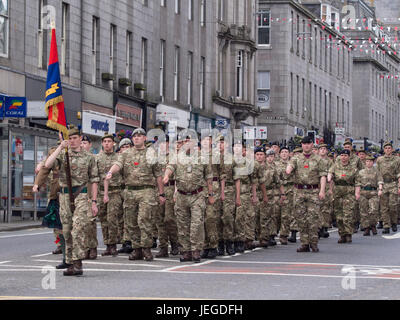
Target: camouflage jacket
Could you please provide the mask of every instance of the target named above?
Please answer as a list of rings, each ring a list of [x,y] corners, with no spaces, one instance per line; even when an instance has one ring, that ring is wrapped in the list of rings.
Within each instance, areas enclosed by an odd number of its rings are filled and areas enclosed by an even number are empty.
[[[104,181],[107,174],[113,165],[118,159],[118,154],[114,152],[110,153],[100,152],[99,154],[95,156],[95,161],[98,169],[100,180],[100,187],[103,188],[104,186]],[[122,187],[123,185],[123,180],[121,172],[118,172],[114,174],[113,175],[109,185],[111,187]]]
[[[295,156],[289,161],[289,165],[293,168],[293,183],[301,185],[318,185],[320,182],[320,178],[327,175],[327,169],[325,164],[322,160],[321,157],[312,153],[308,158],[302,153]]]
[[[71,173],[72,187],[87,186],[88,183],[99,183],[98,169],[95,163],[95,159],[94,155],[90,153],[83,150],[76,152],[69,149],[68,154],[69,154],[69,158]],[[62,150],[56,159],[52,169],[55,170],[59,169],[59,181],[61,187],[68,187],[65,169],[66,159],[66,154],[65,150]]]
[[[163,176],[162,168],[157,159],[156,151],[152,148],[138,149],[134,147],[118,155],[117,160],[113,163],[121,169],[123,180],[126,186],[156,186],[156,178]]]
[[[366,168],[359,171],[356,177],[356,186],[359,187],[369,187],[378,188],[379,184],[384,184],[382,176],[380,173],[377,169],[378,168],[371,167],[373,168]]]
[[[397,181],[400,176],[400,160],[398,157],[394,156],[382,156],[377,159],[377,167],[382,176],[385,183],[386,184],[392,184],[397,183]]]

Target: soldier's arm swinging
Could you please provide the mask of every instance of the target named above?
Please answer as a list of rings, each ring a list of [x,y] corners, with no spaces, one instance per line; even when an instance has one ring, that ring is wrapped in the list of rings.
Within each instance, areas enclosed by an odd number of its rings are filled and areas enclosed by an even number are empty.
[[[208,198],[209,202],[211,205],[215,203],[215,199],[213,195],[213,179],[207,179],[207,184],[209,197]]]
[[[171,176],[172,172],[168,167],[165,171],[165,174],[163,179],[163,183],[166,184],[169,182],[169,177]]]
[[[263,196],[263,200],[265,204],[266,203],[268,202],[268,198],[266,190],[266,186],[265,183],[261,183],[260,186]]]
[[[158,177],[157,178],[157,182],[159,194],[160,202],[161,206],[162,205],[165,203],[166,199],[164,193],[164,187],[163,178],[164,177],[160,176]]]
[[[221,196],[220,194],[221,201],[224,201],[225,199],[225,179],[221,180]]]
[[[97,201],[98,189],[98,184],[96,183],[92,183],[92,212],[94,217],[96,217],[98,213]]]
[[[239,207],[241,206],[240,194],[241,184],[240,179],[238,179],[235,181],[236,195],[236,206]]]
[[[252,184],[252,201],[254,205],[257,204],[257,186],[259,185],[255,184]]]
[[[360,194],[361,188],[360,186],[356,186],[355,191],[355,195],[357,202],[360,198]]]
[[[286,174],[289,175],[292,173],[293,169],[293,167],[289,164],[286,169]]]
[[[320,200],[324,200],[325,198],[326,181],[326,176],[322,176],[320,180],[320,187],[321,185],[319,196]]]

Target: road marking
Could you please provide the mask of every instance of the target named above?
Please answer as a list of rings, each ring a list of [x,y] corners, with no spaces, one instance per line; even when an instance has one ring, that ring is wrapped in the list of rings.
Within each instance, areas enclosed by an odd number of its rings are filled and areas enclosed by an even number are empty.
[[[125,266],[130,266],[137,267],[135,266],[152,267],[158,267],[163,268],[168,266],[162,265],[143,264],[135,263],[130,263],[132,264],[124,263],[114,263],[89,261],[85,261],[84,260],[83,265],[89,264],[98,265],[106,265]],[[41,260],[37,259],[39,260],[32,260],[35,262],[54,262],[59,263],[58,261],[50,260]]]
[[[400,233],[398,233],[388,236],[386,236],[382,235],[382,238],[387,239],[391,239],[389,240],[395,239],[399,239],[400,237]]]
[[[48,234],[53,234],[53,231],[49,232],[36,233],[26,234],[11,235],[5,236],[0,236],[0,239],[11,238],[17,237],[32,236]]]
[[[154,258],[154,261],[158,261],[173,262],[180,262],[179,259],[180,258],[174,259],[176,260],[171,259],[161,258]],[[116,257],[124,259],[128,259],[130,257],[127,255],[125,256],[119,255],[117,256]]]
[[[13,261],[3,261],[1,262],[0,263],[1,264],[5,264]]]
[[[199,266],[206,265],[214,262],[221,261],[219,260],[209,260],[201,263],[197,263],[184,265],[185,264],[175,266],[160,270],[162,272],[169,272],[174,270],[177,269],[184,267]]]
[[[31,258],[42,257],[43,256],[52,255],[52,252],[50,252],[48,253],[36,255],[31,256]]]

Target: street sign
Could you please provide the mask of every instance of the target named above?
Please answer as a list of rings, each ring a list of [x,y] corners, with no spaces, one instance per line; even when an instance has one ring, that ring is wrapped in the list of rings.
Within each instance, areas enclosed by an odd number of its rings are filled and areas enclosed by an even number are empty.
[[[345,135],[345,128],[341,128],[337,127],[335,129],[335,135]]]

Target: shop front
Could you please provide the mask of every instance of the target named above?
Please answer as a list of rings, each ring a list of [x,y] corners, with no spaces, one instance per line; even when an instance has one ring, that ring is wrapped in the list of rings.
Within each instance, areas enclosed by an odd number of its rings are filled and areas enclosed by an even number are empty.
[[[58,137],[57,132],[43,129],[21,126],[14,124],[0,123],[0,151],[2,156],[2,160],[0,164],[1,178],[0,190],[1,200],[0,209],[2,213],[2,222],[12,222],[16,217],[20,217],[20,219],[29,218],[36,220],[44,215],[47,204],[47,189],[43,187],[37,195],[32,192],[35,176],[35,168],[37,164],[46,158],[48,151],[52,146],[56,146]]]
[[[136,128],[141,128],[143,119],[143,111],[142,107],[134,106],[122,103],[116,103],[116,131],[124,130],[128,130],[132,131]]]
[[[169,106],[162,104],[158,104],[156,110],[156,123],[162,126],[163,130],[171,136],[177,135],[176,129],[179,133],[180,130],[190,128],[190,121],[191,115],[188,111]]]

